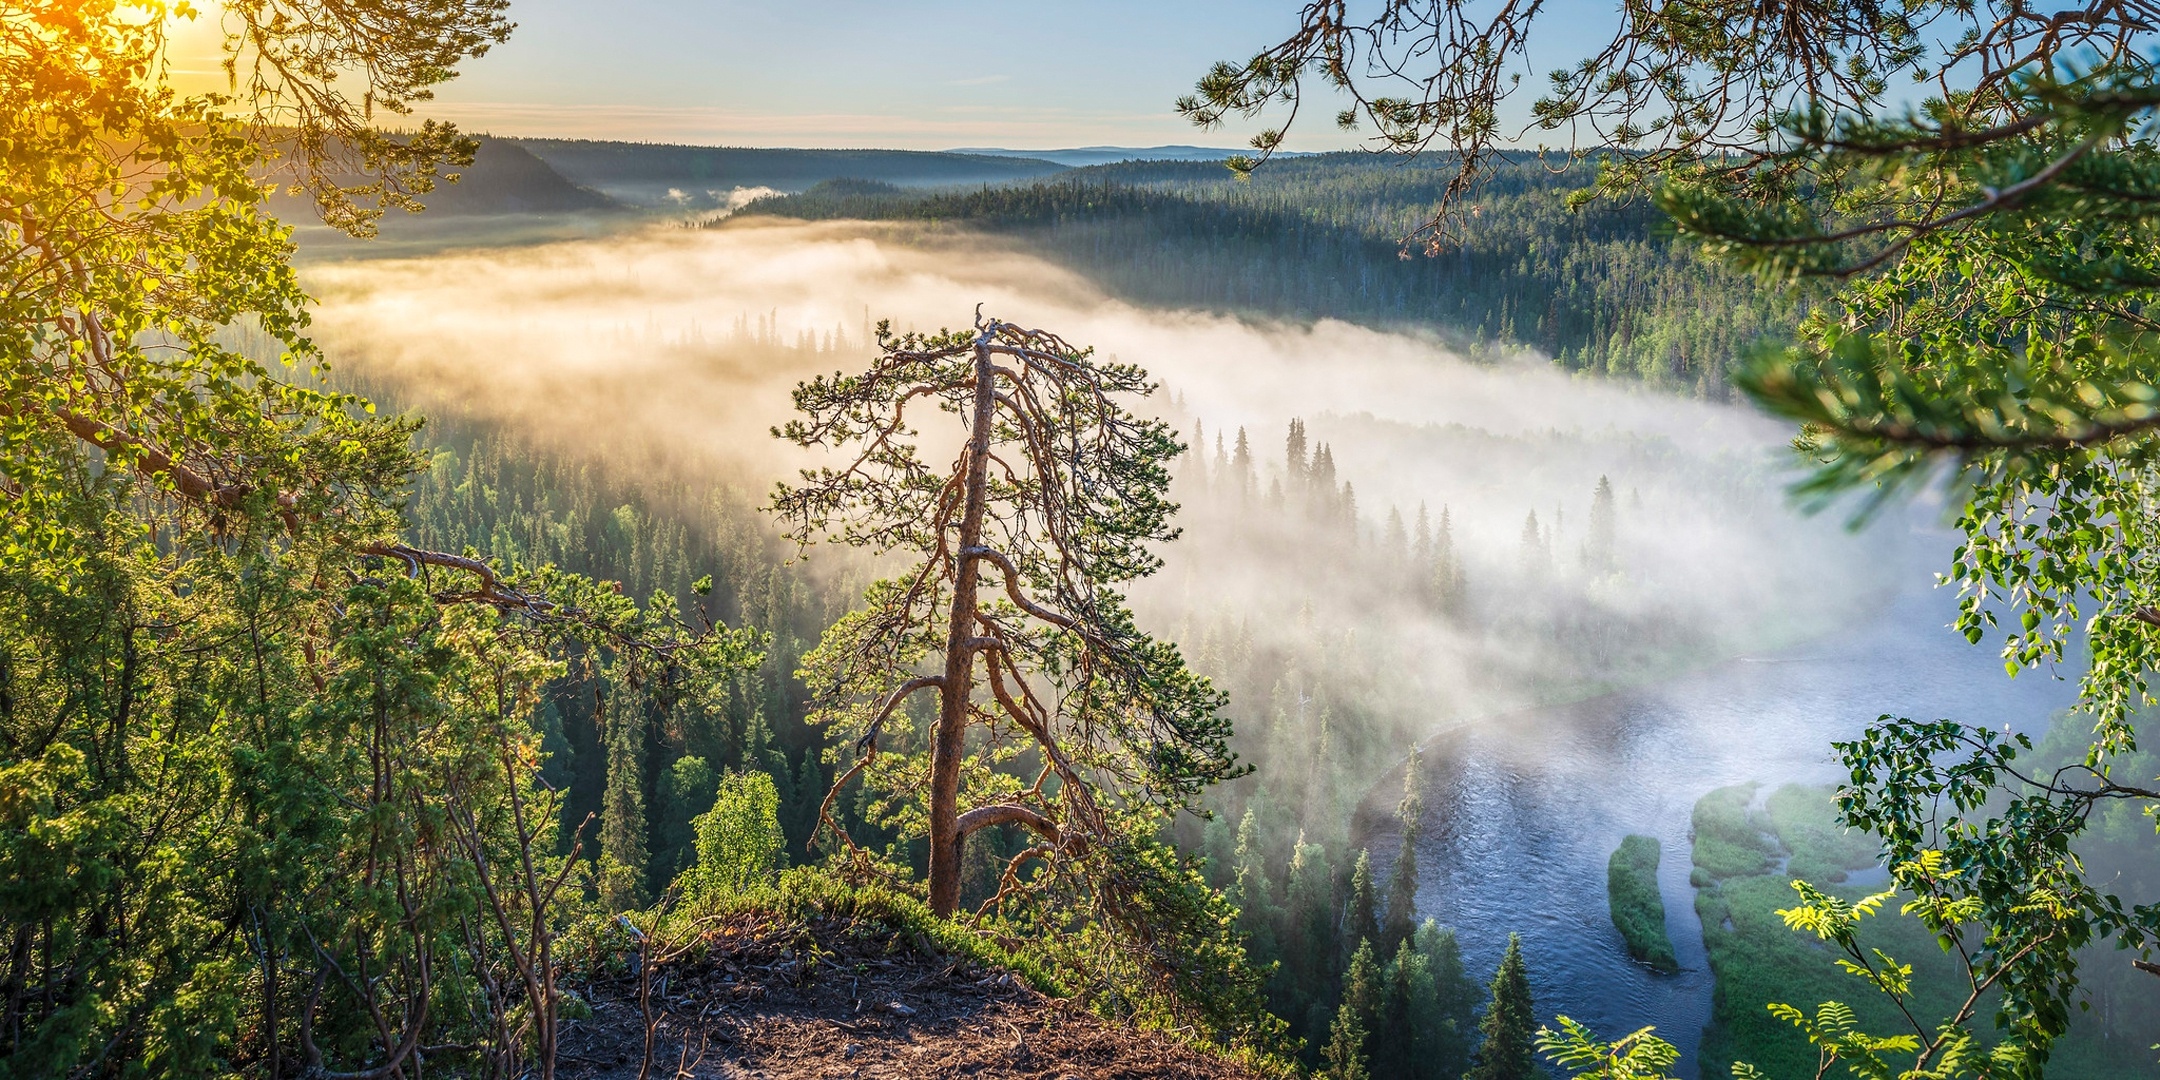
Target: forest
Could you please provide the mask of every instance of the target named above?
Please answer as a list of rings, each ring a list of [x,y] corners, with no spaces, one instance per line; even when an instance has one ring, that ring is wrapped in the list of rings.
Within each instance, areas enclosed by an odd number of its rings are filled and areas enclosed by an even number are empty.
[[[1472,354],[1530,349],[1569,370],[1616,375],[1723,400],[1730,394],[1725,373],[1759,337],[1806,314],[1809,293],[1766,289],[1757,281],[1692,257],[1688,243],[1659,229],[1659,211],[1640,200],[1569,207],[1569,195],[1587,190],[1596,162],[1550,163],[1529,155],[1486,176],[1458,241],[1437,254],[1405,243],[1441,199],[1457,166],[1443,154],[1403,161],[1352,153],[1283,159],[1247,180],[1208,162],[1131,162],[1074,169],[1045,179],[958,191],[921,191],[844,178],[749,204],[743,212],[798,218],[919,221],[1005,234],[1098,282],[1112,295],[1142,303],[1302,319],[1332,318],[1378,326],[1435,328]]]
[[[513,36],[507,0],[222,5],[200,28],[230,93],[200,90],[178,56],[193,5],[90,1],[0,12],[0,872],[0,1077],[209,1076],[345,1080],[845,1073],[1379,1078],[1668,1080],[1676,1075],[1997,1080],[2142,1074],[2156,1053],[2152,751],[2140,745],[2160,617],[2153,563],[2153,113],[2144,24],[2104,4],[2085,20],[1955,5],[1860,6],[1766,34],[1761,12],[1623,8],[1613,50],[1555,74],[1530,115],[1575,146],[1531,154],[1493,134],[1536,5],[1467,18],[1454,0],[1387,4],[1369,25],[1315,4],[1284,43],[1204,71],[1176,111],[1199,126],[1294,121],[1308,80],[1389,155],[1280,155],[1282,126],[1226,162],[1132,161],[1072,168],[1016,155],[476,139],[426,113],[437,89]],[[1879,109],[1891,74],[1962,87],[1899,119]]]

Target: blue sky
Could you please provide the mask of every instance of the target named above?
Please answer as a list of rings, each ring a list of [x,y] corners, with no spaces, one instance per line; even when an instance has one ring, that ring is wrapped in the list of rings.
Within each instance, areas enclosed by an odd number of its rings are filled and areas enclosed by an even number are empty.
[[[1060,4],[990,0],[806,0],[772,3],[710,0],[512,0],[517,34],[442,90],[428,113],[478,131],[509,135],[611,138],[754,146],[946,148],[971,145],[1045,149],[1081,145],[1242,144],[1258,124],[1202,133],[1176,116],[1171,105],[1215,59],[1240,59],[1294,30],[1300,0],[1104,0]],[[1293,131],[1292,149],[1329,149],[1349,143],[1329,122],[1333,107],[1309,108]],[[1570,38],[1605,0],[1548,0],[1546,27]],[[1562,41],[1548,63],[1575,59],[1579,50]],[[212,38],[198,25],[196,49]]]

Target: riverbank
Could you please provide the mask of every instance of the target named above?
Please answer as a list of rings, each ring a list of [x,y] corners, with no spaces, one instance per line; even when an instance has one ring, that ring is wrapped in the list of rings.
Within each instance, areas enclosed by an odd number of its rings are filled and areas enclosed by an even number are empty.
[[[1512,931],[1521,931],[1540,1022],[1563,1013],[1602,1032],[1624,1033],[1651,1025],[1683,1051],[1674,1075],[1697,1076],[1696,1050],[1711,1020],[1715,984],[1690,881],[1693,808],[1708,791],[1751,781],[1832,783],[1844,776],[1829,743],[1851,737],[1884,712],[2036,730],[2074,697],[2074,687],[2038,676],[2007,680],[1991,650],[1973,648],[1944,628],[1954,614],[1955,597],[1917,588],[1901,595],[1873,618],[1783,653],[1756,654],[1661,684],[1566,705],[1513,711],[1451,728],[1424,744],[1424,808],[1418,848],[1417,909],[1456,928],[1470,970],[1491,970]],[[1609,856],[1631,833],[1655,838],[1666,850],[1657,875],[1678,972],[1662,975],[1631,959],[1607,901]],[[1400,836],[1391,814],[1402,789],[1400,773],[1376,780],[1361,842],[1371,844],[1376,872],[1390,865]]]
[[[1698,1055],[1702,1077],[1727,1076],[1736,1060],[1754,1065],[1766,1076],[1810,1076],[1817,1070],[1818,1052],[1796,1026],[1770,1013],[1771,1004],[1790,1004],[1813,1016],[1825,1002],[1841,1002],[1852,1010],[1858,1029],[1880,1037],[1914,1033],[1899,1007],[1863,980],[1836,967],[1837,954],[1812,934],[1794,931],[1780,913],[1801,903],[1791,883],[1796,877],[1850,903],[1876,893],[1888,885],[1869,837],[1844,830],[1836,820],[1832,787],[1787,784],[1762,797],[1759,784],[1714,789],[1696,804],[1696,837],[1692,860],[1699,883],[1694,899],[1715,984],[1710,1025],[1703,1033]],[[1965,1000],[1970,978],[1918,919],[1900,913],[1904,896],[1892,896],[1861,924],[1859,944],[1912,966],[1910,1012],[1926,1024],[1952,1014]],[[2110,1030],[2104,1011],[2073,1014],[2070,1033],[2056,1045],[2045,1074],[2052,1080],[2101,1080],[2160,1075],[2148,1047],[2160,1032]],[[1724,873],[1748,852],[1760,852],[1766,860],[1757,870]],[[1979,1027],[1984,1033],[1989,1005],[1983,1002]]]

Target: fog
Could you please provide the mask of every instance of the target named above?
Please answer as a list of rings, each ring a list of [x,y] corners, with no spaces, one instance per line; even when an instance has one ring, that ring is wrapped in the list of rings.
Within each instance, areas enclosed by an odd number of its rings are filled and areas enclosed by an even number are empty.
[[[1612,429],[1664,435],[1693,450],[1776,446],[1781,428],[1740,410],[1693,403],[1613,383],[1581,381],[1529,364],[1482,368],[1461,362],[1436,341],[1324,321],[1311,326],[1260,324],[1212,315],[1147,311],[1107,299],[1083,279],[1001,245],[863,224],[799,225],[758,220],[712,229],[654,229],[615,239],[313,266],[307,282],[321,301],[314,330],[335,357],[369,372],[415,381],[463,408],[555,426],[605,425],[681,438],[683,453],[714,454],[771,472],[783,467],[763,433],[787,408],[785,390],[811,372],[849,366],[848,358],[819,355],[834,334],[859,358],[870,323],[889,316],[902,330],[966,325],[978,303],[999,319],[1051,329],[1120,359],[1140,363],[1185,397],[1192,412],[1225,425],[1273,429],[1289,416],[1336,412],[1421,424],[1461,422],[1501,433],[1548,429]],[[802,363],[743,347],[743,322],[785,346],[816,333],[820,350],[789,349]]]
[[[1167,388],[1146,407],[1207,433],[1180,472],[1188,536],[1167,550],[1168,572],[1137,590],[1141,613],[1199,653],[1208,634],[1236,633],[1292,666],[1327,667],[1373,731],[1376,761],[1445,720],[1657,678],[1675,668],[1820,632],[1868,604],[1881,582],[1853,571],[1881,543],[1784,509],[1784,428],[1749,412],[1626,384],[1571,378],[1530,358],[1498,365],[1468,364],[1435,339],[1326,321],[1306,326],[1132,307],[1009,243],[902,226],[786,223],[757,218],[704,229],[656,228],[606,239],[311,266],[306,282],[321,301],[313,330],[334,362],[405,407],[514,424],[546,447],[671,476],[761,487],[806,463],[802,453],[770,437],[799,378],[863,365],[876,319],[921,330],[967,325],[975,311],[1049,330],[1150,370]],[[1448,512],[1463,592],[1445,604],[1427,594],[1431,567],[1390,546],[1389,514],[1399,513],[1406,539],[1421,504],[1434,523]],[[1330,452],[1334,474],[1324,495],[1304,491],[1288,473],[1283,438],[1294,417]],[[1590,497],[1601,476],[1612,480],[1619,516],[1613,566],[1585,564]],[[1241,428],[1251,447],[1250,481],[1225,476],[1215,440],[1228,455]],[[1243,687],[1239,710],[1260,709],[1265,684]],[[1534,546],[1524,539],[1531,511],[1543,533]],[[1240,680],[1204,656],[1234,692]]]

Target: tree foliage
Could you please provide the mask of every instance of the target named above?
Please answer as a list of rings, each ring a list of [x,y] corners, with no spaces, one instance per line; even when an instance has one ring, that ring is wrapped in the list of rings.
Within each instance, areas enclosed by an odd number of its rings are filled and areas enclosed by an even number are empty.
[[[772,504],[802,545],[821,538],[913,559],[900,574],[871,586],[863,607],[832,625],[801,671],[820,701],[814,719],[847,737],[834,752],[851,759],[826,801],[827,807],[860,776],[880,823],[926,843],[929,906],[946,918],[958,909],[963,843],[986,828],[1019,825],[1035,840],[1010,860],[979,913],[1111,937],[1126,956],[1096,956],[1087,964],[1138,986],[1174,989],[1159,1001],[1197,1003],[1216,1025],[1241,1024],[1256,1010],[1256,983],[1226,931],[1229,915],[1220,898],[1155,835],[1168,813],[1191,808],[1206,786],[1238,774],[1219,691],[1187,669],[1177,649],[1139,630],[1116,587],[1160,565],[1147,545],[1173,539],[1166,463],[1183,449],[1163,422],[1135,417],[1123,402],[1153,389],[1137,366],[1101,362],[1052,334],[980,317],[971,331],[894,335],[880,325],[880,356],[867,372],[804,382],[794,393],[800,416],[775,434],[835,453],[840,463],[804,471],[801,484],[777,489]],[[907,407],[919,399],[947,414],[957,447],[950,467],[924,461]],[[937,711],[920,732],[887,730],[913,693],[936,689]],[[826,820],[861,869],[870,859],[827,814]]]
[[[11,1076],[393,1073],[427,1057],[484,1075],[551,1074],[558,999],[553,943],[575,912],[578,831],[558,831],[559,794],[542,782],[541,708],[547,687],[579,673],[633,686],[699,685],[752,659],[753,639],[679,616],[668,601],[639,607],[602,582],[407,544],[401,500],[416,471],[412,421],[376,418],[366,400],[307,387],[319,370],[285,228],[263,212],[264,175],[277,152],[334,205],[308,142],[358,141],[375,183],[421,187],[470,148],[444,127],[408,138],[374,134],[365,98],[394,109],[451,76],[455,64],[508,32],[497,3],[237,4],[225,7],[237,48],[273,57],[243,97],[180,94],[168,84],[162,37],[186,5],[87,3],[0,6],[0,222],[7,288],[0,291],[0,778],[0,1043]],[[235,326],[273,341],[295,372],[253,360],[224,344]]]
[[[1465,1075],[1467,1080],[1534,1080],[1540,1073],[1534,1054],[1538,1028],[1519,936],[1511,934],[1507,949],[1491,983],[1491,997],[1478,1028],[1481,1038],[1472,1068]]]
[[[2109,1],[2059,10],[2019,4],[1624,5],[1611,45],[1552,75],[1552,90],[1530,109],[1534,125],[1570,133],[1576,151],[1598,156],[1604,192],[1648,194],[1706,252],[1776,283],[1821,279],[1838,286],[1781,347],[1765,347],[1734,383],[1764,406],[1803,425],[1796,443],[1814,469],[1800,492],[1820,503],[1861,492],[1861,512],[1940,481],[1952,496],[1963,538],[1946,577],[1962,594],[1958,629],[1976,644],[1995,634],[2012,673],[2086,653],[2080,707],[2095,726],[2083,764],[2042,774],[2027,770],[2025,740],[1954,722],[1887,719],[1839,749],[1851,774],[1840,803],[1847,823],[1881,836],[1897,882],[1989,997],[2002,1045],[1985,1057],[1950,1052],[1974,1020],[1964,1013],[1917,1024],[1924,1068],[2036,1076],[2064,1028],[2077,991],[2081,949],[2103,941],[2146,952],[2160,929],[2160,909],[2136,906],[2088,877],[2075,848],[2097,806],[2120,801],[2155,806],[2153,784],[2115,771],[2136,745],[2160,623],[2147,534],[2160,512],[2152,496],[2156,373],[2152,193],[2160,188],[2152,24],[2137,5]],[[1474,10],[1453,0],[1389,0],[1369,23],[1328,2],[1307,6],[1298,35],[1244,67],[1212,72],[1187,110],[1203,122],[1295,98],[1300,79],[1320,77],[1363,103],[1388,147],[1413,150],[1434,142],[1462,151],[1465,178],[1501,145],[1497,116],[1539,5]],[[1359,86],[1407,72],[1423,97],[1383,102]],[[1421,236],[1444,247],[1452,226],[1440,215]],[[1909,106],[1890,96],[1893,76],[1912,80]]]

